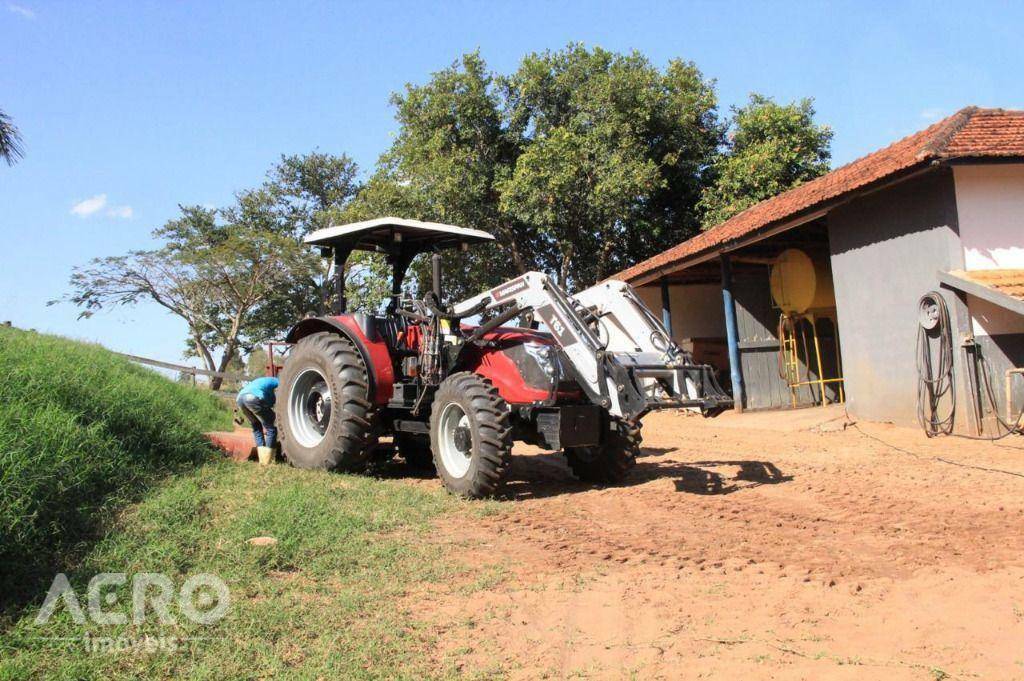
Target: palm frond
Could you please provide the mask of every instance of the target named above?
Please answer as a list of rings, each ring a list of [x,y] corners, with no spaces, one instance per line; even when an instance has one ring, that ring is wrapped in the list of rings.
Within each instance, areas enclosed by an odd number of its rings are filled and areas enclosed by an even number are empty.
[[[0,109],[0,157],[9,165],[13,165],[16,161],[24,156],[24,152],[21,135],[9,116]]]

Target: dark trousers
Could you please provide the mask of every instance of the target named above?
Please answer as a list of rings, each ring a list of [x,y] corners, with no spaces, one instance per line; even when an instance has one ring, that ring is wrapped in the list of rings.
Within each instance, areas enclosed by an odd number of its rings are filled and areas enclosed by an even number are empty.
[[[238,396],[237,405],[251,425],[256,446],[274,447],[277,439],[277,429],[275,423],[275,414],[272,406],[268,405],[255,395],[246,393]]]

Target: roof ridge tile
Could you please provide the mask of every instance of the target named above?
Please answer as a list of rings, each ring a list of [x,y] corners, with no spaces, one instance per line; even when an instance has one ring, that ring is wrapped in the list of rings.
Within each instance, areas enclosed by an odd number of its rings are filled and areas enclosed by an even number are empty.
[[[921,160],[941,155],[955,136],[965,127],[979,110],[977,106],[967,106],[942,121],[942,128],[936,132],[930,140],[924,144],[916,157]]]

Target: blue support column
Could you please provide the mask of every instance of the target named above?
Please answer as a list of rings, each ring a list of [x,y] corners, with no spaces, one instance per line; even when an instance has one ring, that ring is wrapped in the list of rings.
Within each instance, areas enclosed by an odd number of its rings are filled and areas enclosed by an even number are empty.
[[[663,279],[660,286],[661,290],[662,318],[663,324],[670,338],[672,337],[672,330],[671,309],[668,282]]]
[[[734,405],[734,409],[739,412],[743,412],[744,395],[740,357],[735,305],[732,293],[732,277],[730,260],[728,255],[723,253],[721,257],[721,267],[722,289],[727,340]]]

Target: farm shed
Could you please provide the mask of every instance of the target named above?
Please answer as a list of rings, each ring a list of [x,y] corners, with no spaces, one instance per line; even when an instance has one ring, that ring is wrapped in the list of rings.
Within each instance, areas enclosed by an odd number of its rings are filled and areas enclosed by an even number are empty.
[[[632,284],[653,310],[660,310],[675,339],[701,360],[714,364],[731,383],[738,409],[781,408],[844,401],[854,418],[910,425],[917,422],[920,374],[940,377],[945,363],[951,385],[934,396],[937,420],[948,419],[957,432],[994,434],[998,429],[995,417],[1019,410],[1024,400],[1024,375],[1006,372],[1024,365],[1024,112],[968,107],[929,127],[749,209],[691,239],[613,276]],[[941,317],[943,306],[948,312],[948,335],[922,319]]]

